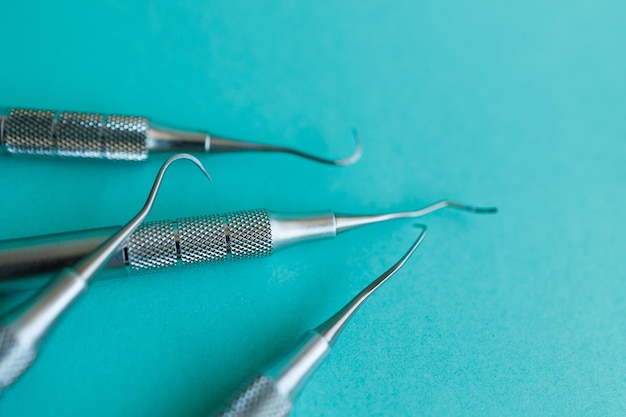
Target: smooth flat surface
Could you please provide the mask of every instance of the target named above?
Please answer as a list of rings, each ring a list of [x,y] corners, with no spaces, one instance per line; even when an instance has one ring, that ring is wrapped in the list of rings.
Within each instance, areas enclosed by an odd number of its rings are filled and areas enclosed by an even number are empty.
[[[626,5],[623,1],[319,2],[134,1],[58,2],[13,1],[2,5],[0,76],[1,105],[145,115],[161,122],[340,157],[351,151],[350,128],[358,127],[364,142],[364,158],[352,168],[331,168],[281,155],[225,155],[203,158],[215,181],[209,185],[191,165],[175,166],[166,181],[151,220],[255,208],[289,211],[329,209],[359,213],[414,209],[443,198],[499,207],[498,216],[477,216],[448,210],[424,219],[430,234],[410,262],[363,307],[296,403],[295,416],[623,416],[626,412],[626,225],[624,220],[626,201]],[[301,246],[258,260],[95,283],[50,336],[32,370],[0,399],[1,416],[206,416],[244,377],[290,346],[396,261],[415,238],[408,220],[347,233],[334,240]],[[139,164],[1,157],[0,162],[1,238],[8,238],[124,223],[142,206],[163,156]]]

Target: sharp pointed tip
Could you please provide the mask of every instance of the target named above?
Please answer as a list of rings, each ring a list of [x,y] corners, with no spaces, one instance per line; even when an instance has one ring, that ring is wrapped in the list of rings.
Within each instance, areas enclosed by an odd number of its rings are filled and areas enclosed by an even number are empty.
[[[211,183],[213,180],[211,176],[206,169],[203,166],[201,167],[200,168],[206,177]]]

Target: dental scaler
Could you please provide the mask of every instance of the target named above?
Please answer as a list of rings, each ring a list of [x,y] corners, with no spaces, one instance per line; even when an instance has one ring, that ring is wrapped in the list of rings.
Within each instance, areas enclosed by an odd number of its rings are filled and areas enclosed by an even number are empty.
[[[373,215],[348,215],[329,212],[303,213],[283,213],[260,210],[241,211],[219,215],[211,215],[145,223],[129,237],[125,244],[110,261],[109,268],[128,273],[154,270],[162,268],[267,256],[281,249],[301,242],[333,237],[340,233],[366,225],[402,218],[417,218],[444,208],[452,208],[477,213],[496,213],[497,208],[479,208],[444,200],[415,211],[401,212]],[[31,276],[59,269],[74,263],[114,233],[117,227],[111,227],[43,236],[0,241],[0,283],[13,283],[24,281],[16,278]]]
[[[100,271],[133,231],[137,229],[148,215],[153,205],[163,178],[168,168],[174,161],[184,159],[191,160],[210,179],[209,175],[201,164],[195,157],[185,154],[178,154],[168,159],[160,169],[144,206],[127,224],[73,265],[64,269],[44,287],[15,309],[0,317],[0,392],[12,384],[29,368],[36,357],[39,345],[58,320],[84,291],[94,276]]]
[[[25,109],[14,108],[0,112],[0,144],[9,154],[25,154],[66,157],[76,157],[118,160],[131,160],[138,161],[147,159],[150,152],[188,152],[211,153],[256,151],[254,152],[275,152],[286,153],[328,165],[348,165],[357,161],[361,156],[362,148],[358,134],[353,131],[356,146],[352,155],[342,159],[330,159],[313,155],[291,148],[242,141],[215,136],[205,132],[179,130],[159,126],[142,117]]]
[[[253,375],[244,387],[238,392],[214,414],[214,417],[282,417],[290,415],[294,401],[306,382],[330,352],[331,347],[336,341],[342,330],[358,309],[362,303],[402,267],[424,239],[426,231],[425,226],[419,226],[422,230],[418,238],[405,255],[393,266],[370,284],[334,315],[305,336],[298,345],[257,374]]]

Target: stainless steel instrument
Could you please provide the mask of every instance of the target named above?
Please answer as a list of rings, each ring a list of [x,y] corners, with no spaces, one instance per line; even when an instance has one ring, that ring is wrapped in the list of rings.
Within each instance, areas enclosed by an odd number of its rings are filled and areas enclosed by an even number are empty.
[[[330,352],[330,348],[336,341],[343,328],[365,300],[401,268],[425,238],[426,227],[419,225],[422,230],[418,238],[405,255],[392,267],[371,283],[347,304],[329,319],[307,334],[296,346],[259,373],[252,376],[248,382],[221,408],[213,415],[223,417],[283,417],[289,415],[294,401],[306,382]]]
[[[162,179],[171,163],[180,159],[191,160],[210,178],[203,166],[195,157],[185,154],[179,154],[168,159],[161,168],[157,175],[145,205],[136,216],[117,232],[88,254],[72,267],[66,268],[32,297],[14,310],[0,318],[0,392],[24,373],[36,358],[38,346],[48,332],[68,308],[86,288],[91,279],[101,270],[129,236],[137,229],[150,212],[159,189]]]
[[[362,148],[358,134],[353,130],[356,147],[352,155],[342,159],[332,159],[320,157],[290,148],[235,140],[216,136],[203,132],[173,129],[156,125],[143,117],[26,109],[16,108],[0,112],[0,143],[8,153],[41,155],[67,157],[75,157],[138,161],[147,159],[149,153],[166,151],[173,152],[197,152],[208,153],[253,151],[258,152],[276,152],[287,153],[321,163],[332,165],[348,165],[357,161],[361,156]]]
[[[349,215],[330,212],[300,213],[282,213],[263,210],[254,210],[229,213],[146,223],[131,235],[120,250],[115,254],[109,264],[110,269],[117,270],[124,274],[173,267],[265,256],[288,246],[306,241],[333,237],[340,233],[365,225],[403,218],[417,218],[447,207],[478,213],[495,213],[497,208],[482,208],[469,206],[450,201],[441,201],[419,210],[375,215]],[[18,279],[56,270],[72,264],[99,245],[118,228],[110,227],[61,234],[0,241],[0,283],[18,289],[31,286],[30,279]]]

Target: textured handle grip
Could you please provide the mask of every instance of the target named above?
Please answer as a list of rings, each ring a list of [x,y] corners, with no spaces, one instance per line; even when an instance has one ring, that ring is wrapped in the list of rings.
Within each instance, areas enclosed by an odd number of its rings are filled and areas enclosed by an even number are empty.
[[[290,414],[292,407],[291,401],[279,392],[272,380],[262,375],[258,375],[248,384],[232,398],[229,404],[217,410],[213,415],[215,417],[283,417]]]
[[[23,344],[15,337],[10,329],[0,324],[0,391],[12,384],[31,364],[34,360],[36,356],[36,352],[33,346]]]
[[[9,153],[22,154],[30,154],[126,160],[143,160],[147,158],[146,140],[149,120],[140,117],[64,112],[21,109],[12,109],[4,121],[2,142]]]
[[[181,219],[174,221],[163,221],[148,223],[142,226],[130,237],[125,246],[125,258],[132,271],[142,271],[180,265],[189,265],[210,262],[218,262],[226,260],[265,256],[272,253],[272,235],[268,213],[264,209],[231,213],[222,216],[213,215]]]

